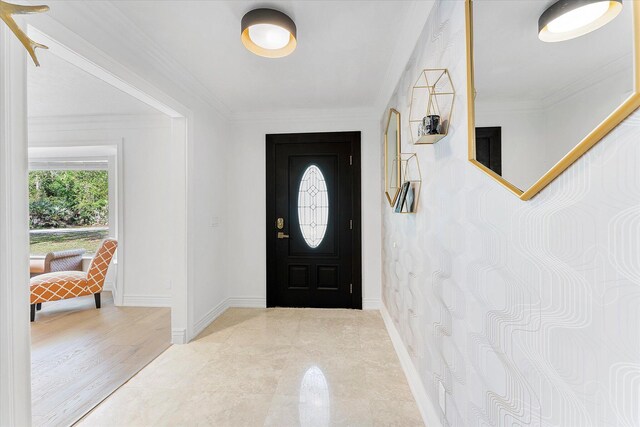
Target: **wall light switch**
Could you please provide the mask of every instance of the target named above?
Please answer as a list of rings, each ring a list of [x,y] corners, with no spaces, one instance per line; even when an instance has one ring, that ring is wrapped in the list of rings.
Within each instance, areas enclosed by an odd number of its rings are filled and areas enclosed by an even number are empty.
[[[440,380],[439,383],[439,404],[444,414],[446,414],[446,390],[442,382]]]

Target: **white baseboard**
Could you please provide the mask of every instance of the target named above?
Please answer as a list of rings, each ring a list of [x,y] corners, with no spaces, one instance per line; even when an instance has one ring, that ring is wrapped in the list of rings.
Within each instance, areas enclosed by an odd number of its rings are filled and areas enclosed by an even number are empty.
[[[171,297],[169,296],[138,295],[124,295],[123,302],[123,306],[146,307],[171,307]]]
[[[171,343],[174,344],[186,344],[187,342],[186,329],[182,328],[177,328],[179,329],[172,329],[171,334]]]
[[[229,308],[233,307],[238,308],[262,308],[266,307],[266,299],[261,297],[232,297],[226,299],[208,312],[199,320],[194,324],[193,333],[189,338],[189,341],[195,338],[224,312]]]
[[[245,308],[266,308],[266,298],[260,297],[232,297],[227,299],[228,307]]]
[[[433,403],[429,398],[425,388],[404,344],[400,335],[384,304],[381,304],[380,311],[404,372],[413,395],[415,399],[425,425],[431,427],[442,427],[439,413]]]
[[[380,309],[382,304],[380,299],[370,298],[363,298],[363,302],[362,306],[363,310],[378,310]]]
[[[115,301],[117,300],[116,293],[117,292],[113,282],[109,283],[105,283],[103,289],[103,291],[112,293],[113,299]]]
[[[193,329],[193,333],[189,340],[191,340],[198,336],[204,329],[208,326],[228,308],[228,299],[222,302],[212,309],[207,313],[199,320],[195,324]]]

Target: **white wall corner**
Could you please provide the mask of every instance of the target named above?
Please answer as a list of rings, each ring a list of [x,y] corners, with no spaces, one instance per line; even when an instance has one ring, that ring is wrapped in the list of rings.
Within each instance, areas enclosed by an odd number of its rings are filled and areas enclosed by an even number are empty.
[[[414,50],[430,15],[432,9],[436,2],[432,0],[422,1],[412,2],[410,9],[406,16],[405,23],[402,27],[402,31],[397,36],[396,47],[393,51],[391,58],[382,83],[378,89],[378,93],[375,104],[375,111],[384,111],[402,76]]]
[[[204,315],[201,319],[197,321],[192,329],[194,333],[189,338],[189,340],[193,340],[195,338],[205,329],[221,315],[228,307],[228,299],[227,299],[217,305]]]
[[[122,300],[122,296],[118,290],[118,287],[116,286],[116,282],[107,282],[104,287],[104,291],[110,291],[112,294],[113,301],[115,306],[121,306],[123,305]]]
[[[187,336],[186,329],[182,328],[174,328],[171,332],[171,343],[174,344],[186,344],[187,342]]]
[[[200,320],[196,321],[193,328],[193,332],[189,337],[189,341],[194,339],[223,313],[229,308],[233,307],[238,308],[266,308],[266,299],[262,297],[231,297],[218,304],[203,316]]]
[[[386,327],[402,367],[415,400],[424,422],[428,427],[441,427],[442,425],[440,417],[436,407],[429,397],[421,380],[418,372],[413,363],[398,331],[395,326],[384,304],[381,304],[380,311]]]
[[[103,287],[103,291],[107,292],[111,292],[113,295],[114,301],[116,297],[116,295],[115,297],[116,291],[115,282],[111,281],[106,281]]]
[[[363,310],[378,310],[381,308],[382,304],[380,299],[376,298],[363,298],[363,302],[362,306]]]

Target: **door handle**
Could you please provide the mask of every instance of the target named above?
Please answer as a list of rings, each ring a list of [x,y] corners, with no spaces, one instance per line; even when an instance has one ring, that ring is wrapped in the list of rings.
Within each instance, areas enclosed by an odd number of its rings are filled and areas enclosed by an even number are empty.
[[[289,235],[282,232],[278,232],[277,234],[277,238],[280,239],[289,239],[290,236]]]

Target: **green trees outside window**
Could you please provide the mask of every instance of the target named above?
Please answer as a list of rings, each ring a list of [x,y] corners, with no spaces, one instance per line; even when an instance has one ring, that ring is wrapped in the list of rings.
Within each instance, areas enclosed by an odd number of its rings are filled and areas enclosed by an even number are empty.
[[[29,199],[31,238],[31,253],[39,255],[61,250],[83,248],[90,253],[95,252],[102,239],[108,236],[108,218],[109,214],[108,191],[108,172],[101,170],[37,170],[29,172]],[[72,228],[88,228],[85,230],[67,230]]]
[[[38,170],[29,172],[30,225],[30,229],[83,227],[92,226],[108,226],[108,171],[96,170]]]

